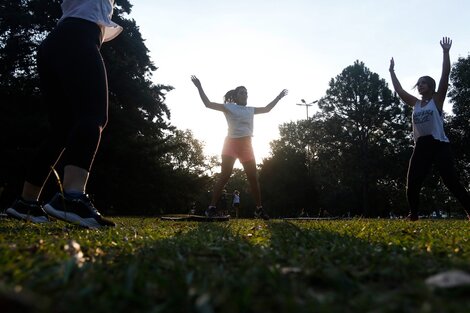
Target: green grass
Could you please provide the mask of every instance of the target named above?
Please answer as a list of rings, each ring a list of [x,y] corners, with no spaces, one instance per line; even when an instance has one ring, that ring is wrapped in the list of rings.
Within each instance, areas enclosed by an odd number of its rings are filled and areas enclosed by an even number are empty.
[[[470,312],[470,290],[468,286],[445,289],[435,289],[424,284],[427,277],[454,268],[470,273],[470,223],[462,220],[449,221],[445,220],[412,222],[392,220],[280,221],[233,220],[225,223],[170,222],[151,218],[116,218],[118,228],[102,230],[87,230],[59,222],[46,225],[37,225],[0,218],[0,311],[7,312],[141,312]],[[79,257],[63,247],[74,241],[78,243],[83,256]]]

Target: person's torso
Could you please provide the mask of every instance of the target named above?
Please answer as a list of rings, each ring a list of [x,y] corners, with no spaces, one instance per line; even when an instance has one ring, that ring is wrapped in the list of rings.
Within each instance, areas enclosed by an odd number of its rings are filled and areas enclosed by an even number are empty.
[[[240,197],[238,195],[234,195],[233,199],[233,203],[239,203],[240,201]]]
[[[225,109],[224,113],[228,124],[228,132],[227,137],[232,138],[250,137],[253,136],[253,127],[254,111],[254,107],[241,106],[234,103],[226,103],[224,105]]]
[[[450,142],[445,134],[444,129],[443,118],[441,114],[438,110],[433,99],[431,99],[426,105],[422,106],[421,101],[417,101],[413,108],[412,120],[413,126],[413,136],[416,143],[419,137],[431,135],[437,140],[445,142]]]
[[[114,0],[64,0],[61,5],[63,14],[58,23],[69,17],[81,18],[96,23],[102,30],[102,42],[110,41],[120,34],[122,30],[122,27],[112,21],[111,18],[113,11]]]

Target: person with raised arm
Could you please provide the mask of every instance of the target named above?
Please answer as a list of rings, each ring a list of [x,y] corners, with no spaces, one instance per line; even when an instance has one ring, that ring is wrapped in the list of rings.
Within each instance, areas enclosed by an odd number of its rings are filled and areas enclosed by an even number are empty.
[[[202,101],[207,108],[223,112],[228,124],[228,133],[225,139],[222,154],[221,174],[214,187],[211,202],[205,213],[209,218],[218,215],[216,204],[226,183],[227,183],[231,175],[236,158],[242,164],[251,188],[251,192],[255,200],[256,206],[254,214],[255,218],[270,219],[262,204],[261,195],[257,173],[256,163],[253,151],[251,139],[253,135],[253,123],[254,115],[270,112],[274,107],[288,92],[285,88],[276,98],[264,107],[253,107],[247,106],[247,101],[248,95],[247,90],[244,86],[240,86],[232,90],[228,91],[224,97],[224,103],[211,102],[205,93],[199,80],[196,76],[191,76],[191,80],[197,88]]]
[[[451,66],[450,62],[449,51],[452,45],[452,40],[445,36],[440,42],[443,52],[442,74],[436,92],[436,83],[434,79],[428,76],[421,76],[415,85],[421,97],[420,99],[410,94],[403,89],[395,73],[395,60],[391,59],[389,69],[394,89],[404,103],[413,107],[412,119],[414,144],[413,152],[409,164],[407,176],[407,188],[406,193],[410,211],[408,216],[409,220],[414,221],[418,220],[420,191],[423,183],[432,166],[436,166],[444,183],[449,190],[459,201],[463,206],[468,219],[470,220],[470,197],[467,191],[460,181],[455,168],[449,140],[446,135],[444,129],[443,106],[446,97]]]

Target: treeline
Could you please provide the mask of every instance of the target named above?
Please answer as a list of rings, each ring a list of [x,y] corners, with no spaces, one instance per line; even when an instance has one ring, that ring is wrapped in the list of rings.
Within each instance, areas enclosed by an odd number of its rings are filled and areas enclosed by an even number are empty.
[[[411,125],[411,109],[400,103],[382,78],[372,72],[359,60],[331,80],[327,91],[319,102],[320,111],[307,120],[288,123],[280,126],[281,137],[271,143],[272,154],[260,164],[260,180],[265,206],[272,216],[296,216],[302,208],[310,215],[388,216],[390,212],[403,215],[407,209],[405,194],[405,180],[408,161],[412,150]],[[128,17],[132,7],[128,0],[118,0],[113,19],[126,29],[118,38],[102,46],[102,53],[107,67],[109,88],[109,122],[104,134],[87,190],[95,197],[96,205],[106,214],[135,215],[151,215],[174,212],[186,212],[192,207],[202,210],[208,203],[213,182],[217,177],[218,158],[203,156],[203,144],[190,131],[178,129],[171,124],[171,113],[165,102],[165,95],[172,90],[171,86],[153,84],[152,79],[158,72],[150,57],[136,22]],[[25,167],[47,130],[46,103],[41,103],[35,57],[37,46],[56,23],[60,15],[60,0],[5,0],[0,5],[0,207],[5,208],[20,192],[24,177]],[[469,144],[470,58],[460,58],[453,66],[449,95],[455,115],[447,117],[447,132],[452,142],[459,171],[465,183],[470,181]],[[427,212],[443,208],[454,210],[458,205],[433,174],[428,180],[423,193],[423,210]],[[236,169],[227,187],[229,193],[236,189],[240,191],[242,202],[241,216],[251,216],[254,204],[243,172]],[[46,200],[56,189],[56,180],[52,176],[44,191]]]

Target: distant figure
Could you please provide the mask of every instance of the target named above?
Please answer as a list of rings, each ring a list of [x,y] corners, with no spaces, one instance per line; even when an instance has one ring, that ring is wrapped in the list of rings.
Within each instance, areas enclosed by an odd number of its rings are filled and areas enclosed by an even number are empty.
[[[239,218],[240,200],[240,194],[238,190],[235,190],[233,194],[233,199],[232,204],[233,210],[234,208],[236,218]]]
[[[206,107],[215,110],[223,112],[226,118],[228,125],[228,133],[224,145],[222,153],[222,171],[219,179],[215,184],[210,205],[206,211],[206,216],[215,216],[217,211],[216,204],[224,187],[231,175],[235,161],[238,158],[242,164],[251,188],[256,203],[255,218],[269,219],[268,214],[263,210],[255,160],[251,140],[253,133],[253,122],[254,114],[268,113],[287,93],[286,89],[282,90],[281,92],[274,100],[264,107],[248,107],[247,104],[248,93],[246,88],[241,86],[227,92],[224,98],[224,104],[211,102],[206,95],[199,80],[195,75],[190,78],[196,87],[203,102]]]
[[[299,217],[303,218],[305,217],[309,217],[308,213],[306,212],[305,208],[302,208],[300,213],[299,216]]]
[[[195,215],[197,211],[197,206],[195,201],[193,202],[192,202],[190,210],[190,215]]]
[[[445,185],[460,202],[463,206],[469,220],[470,220],[470,197],[467,191],[460,182],[454,166],[449,140],[444,132],[443,105],[447,93],[449,76],[451,67],[449,53],[452,43],[451,38],[444,37],[440,43],[443,50],[443,62],[441,78],[436,92],[436,82],[430,76],[421,76],[415,86],[421,96],[420,100],[404,90],[398,80],[394,70],[395,63],[393,57],[390,62],[390,71],[393,87],[403,102],[413,107],[413,113],[412,117],[415,146],[409,164],[407,179],[407,197],[410,209],[408,219],[412,221],[418,220],[419,206],[419,196],[425,177],[430,171],[433,164],[435,164]]]
[[[227,190],[225,189],[223,189],[219,202],[219,211],[224,215],[228,215],[228,205],[227,207],[228,197]]]
[[[86,227],[96,228],[104,226],[115,226],[115,223],[103,217],[94,206],[86,193],[86,186],[94,158],[100,142],[101,134],[108,120],[108,91],[106,70],[100,51],[101,44],[114,38],[122,31],[122,27],[111,21],[113,10],[114,0],[63,0],[61,5],[63,14],[56,27],[41,44],[38,51],[38,69],[42,95],[47,105],[50,124],[50,133],[34,158],[28,171],[21,196],[6,211],[9,216],[19,219],[39,223],[50,222],[48,215]],[[60,157],[64,163],[64,176],[62,182],[64,193],[58,192],[48,204],[43,208],[39,201],[43,187]]]

